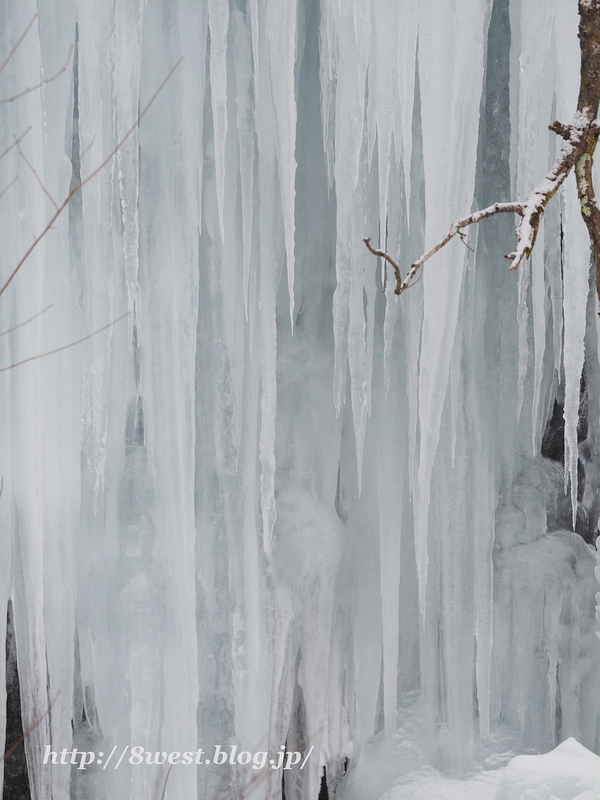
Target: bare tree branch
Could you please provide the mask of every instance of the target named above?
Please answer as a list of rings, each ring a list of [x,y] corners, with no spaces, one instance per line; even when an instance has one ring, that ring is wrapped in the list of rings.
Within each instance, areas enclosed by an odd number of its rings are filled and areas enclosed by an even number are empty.
[[[386,252],[372,248],[368,239],[363,239],[370,252],[387,260],[394,268],[396,279],[395,293],[399,295],[409,286],[422,265],[457,235],[463,238],[463,228],[500,213],[512,212],[521,216],[521,221],[516,230],[517,245],[514,251],[506,256],[511,262],[509,270],[514,270],[529,256],[535,244],[541,220],[548,203],[574,167],[582,215],[588,229],[596,271],[596,288],[600,300],[600,209],[596,201],[592,175],[593,157],[600,132],[600,128],[596,119],[600,100],[600,2],[596,0],[579,0],[581,64],[580,88],[576,114],[570,125],[555,121],[548,128],[564,139],[558,158],[550,171],[524,202],[498,203],[456,221],[451,227],[446,236],[412,264],[404,280],[400,280],[400,271],[396,263]]]
[[[0,762],[4,761],[10,757],[13,753],[41,722],[50,712],[52,707],[58,698],[61,692],[58,691],[45,712],[40,718],[34,717],[31,723],[25,732],[9,748],[0,758]],[[3,484],[3,478],[2,480],[2,486]]]
[[[54,305],[50,304],[36,314],[30,318],[0,333],[0,337],[4,336],[11,333],[16,330],[28,324],[38,318],[47,311]]]
[[[11,150],[19,144],[28,133],[32,130],[32,126],[30,126],[18,137],[16,137],[12,144],[7,147],[0,155],[0,160],[6,156]]]
[[[10,370],[30,362],[61,352],[88,340],[111,327],[115,325],[122,320],[129,316],[130,312],[127,312],[116,319],[87,335],[79,339],[61,347],[33,356],[27,358],[23,360],[9,365],[0,369],[0,373]]]
[[[395,274],[397,285],[401,284],[401,275],[400,270],[398,265],[388,254],[381,250],[375,249],[370,245],[371,239],[366,237],[363,241],[371,253],[377,256],[383,257],[393,267]]]
[[[29,22],[21,35],[5,59],[0,66],[0,74],[1,74],[12,58],[38,16],[36,12],[33,16]]]
[[[474,213],[455,222],[443,238],[412,264],[404,281],[396,284],[395,294],[399,295],[410,285],[421,266],[440,250],[455,236],[461,234],[463,229],[468,226],[479,222],[482,220],[500,213],[514,213],[523,215],[524,211],[523,204],[517,203],[497,203],[492,206]]]
[[[37,84],[31,87],[27,87],[20,92],[7,98],[0,99],[0,105],[13,102],[47,85],[55,80],[63,74],[67,69],[73,50],[72,44],[69,48],[67,57],[62,68],[48,79],[43,80]]]
[[[0,289],[0,296],[4,293],[14,278],[33,251],[52,227],[57,219],[68,205],[75,194],[92,179],[108,164],[130,136],[135,131],[157,97],[182,61],[182,56],[171,69],[156,90],[133,124],[114,148],[98,167],[78,183],[73,186],[64,200],[54,213],[45,227],[24,254]]]
[[[0,193],[0,198],[2,198],[12,187],[17,181],[19,177],[17,174],[13,179]]]
[[[42,181],[37,171],[25,155],[19,143],[15,141],[19,154],[23,159],[33,174],[37,182],[43,191],[50,200],[56,209],[58,210],[58,205],[45,186]]]
[[[161,795],[160,800],[164,800],[165,797],[168,780],[170,776],[172,769],[173,765],[171,764],[166,774],[166,776],[164,782],[163,789]]]

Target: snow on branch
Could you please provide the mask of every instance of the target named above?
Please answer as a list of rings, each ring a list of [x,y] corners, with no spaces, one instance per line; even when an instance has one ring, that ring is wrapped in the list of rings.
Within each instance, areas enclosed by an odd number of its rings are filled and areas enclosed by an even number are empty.
[[[573,121],[568,125],[555,120],[548,128],[564,139],[558,158],[549,172],[524,202],[497,203],[454,222],[445,236],[411,265],[406,276],[402,279],[399,266],[385,251],[372,248],[370,237],[363,240],[371,253],[385,259],[394,269],[396,281],[395,294],[400,295],[408,288],[420,268],[452,239],[457,235],[464,241],[464,228],[500,213],[514,213],[522,218],[516,230],[517,244],[515,250],[506,256],[511,262],[509,270],[516,270],[523,260],[529,257],[535,244],[541,220],[548,203],[574,167],[582,215],[588,229],[596,270],[596,288],[600,299],[600,209],[596,201],[592,175],[593,157],[600,132],[600,125],[597,118],[600,95],[600,3],[595,0],[579,0],[580,27],[579,34],[581,53],[581,76],[577,110]]]

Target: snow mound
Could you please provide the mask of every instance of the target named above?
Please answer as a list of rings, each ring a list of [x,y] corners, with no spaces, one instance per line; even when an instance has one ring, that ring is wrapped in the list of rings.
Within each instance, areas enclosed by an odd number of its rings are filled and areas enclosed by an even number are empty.
[[[573,738],[569,738],[549,753],[541,755],[520,755],[512,759],[507,765],[502,776],[497,800],[600,800],[600,758],[580,744]]]

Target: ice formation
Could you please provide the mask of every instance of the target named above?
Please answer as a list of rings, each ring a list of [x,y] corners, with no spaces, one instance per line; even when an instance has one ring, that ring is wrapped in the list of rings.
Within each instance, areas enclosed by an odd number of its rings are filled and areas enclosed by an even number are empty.
[[[366,235],[397,257],[403,270],[458,217],[496,201],[524,198],[545,173],[557,147],[550,119],[570,120],[576,105],[579,64],[576,0],[256,0],[6,0],[0,4],[0,61],[9,54],[35,13],[31,27],[0,74],[0,100],[49,82],[0,107],[0,152],[31,127],[0,162],[1,281],[7,277],[72,186],[112,152],[180,57],[184,58],[134,131],[101,172],[78,193],[0,298],[2,368],[108,328],[78,345],[0,373],[0,595],[13,610],[22,719],[32,800],[115,800],[267,799],[317,800],[323,782],[331,798],[377,798],[410,770],[426,766],[456,778],[511,751],[547,752],[569,736],[596,753],[600,747],[600,654],[595,621],[595,538],[600,510],[600,322],[590,280],[589,248],[572,180],[551,203],[531,261],[509,275],[503,255],[514,248],[514,220],[508,215],[488,220],[440,252],[400,300],[393,293],[393,276],[363,246]],[[246,751],[313,750],[304,769],[254,771],[236,764],[158,765],[76,768],[43,762],[44,747],[121,752],[126,745],[168,753],[231,745]],[[376,783],[361,783],[378,746],[391,753]]]

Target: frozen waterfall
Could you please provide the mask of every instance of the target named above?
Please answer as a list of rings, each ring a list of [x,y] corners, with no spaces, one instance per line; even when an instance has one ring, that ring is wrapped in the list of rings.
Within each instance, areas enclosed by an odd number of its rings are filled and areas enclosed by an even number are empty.
[[[378,800],[398,778],[425,767],[459,780],[473,770],[496,769],[519,753],[547,753],[569,737],[600,755],[600,643],[596,635],[596,538],[600,513],[600,317],[573,175],[549,205],[531,259],[509,274],[504,256],[515,247],[515,217],[507,213],[468,229],[428,262],[415,286],[397,298],[391,268],[364,248],[365,236],[398,259],[402,272],[459,217],[497,201],[524,199],[549,169],[560,144],[547,125],[574,116],[580,80],[577,0],[0,0],[0,284],[5,282],[75,186],[107,159],[107,165],[73,196],[0,297],[0,624],[8,655],[0,675],[6,751],[22,729],[28,777],[17,778],[7,756],[4,798],[42,800]]]

